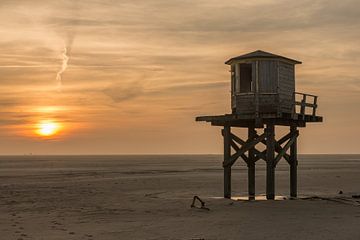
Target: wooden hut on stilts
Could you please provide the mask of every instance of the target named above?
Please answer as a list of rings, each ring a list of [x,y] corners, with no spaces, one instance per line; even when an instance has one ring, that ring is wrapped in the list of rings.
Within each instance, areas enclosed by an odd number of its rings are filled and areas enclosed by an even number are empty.
[[[317,115],[317,106],[318,97],[314,95],[295,92],[295,66],[302,62],[259,50],[254,52],[229,59],[226,63],[231,67],[231,113],[217,116],[199,116],[195,120],[209,122],[214,126],[223,126],[222,133],[224,141],[224,159],[223,163],[224,173],[224,198],[231,198],[231,169],[235,162],[240,158],[244,160],[248,168],[248,190],[249,198],[255,198],[255,167],[257,161],[262,160],[266,161],[266,199],[275,199],[275,167],[281,159],[285,159],[290,167],[290,197],[297,197],[297,139],[299,135],[298,128],[306,127],[306,123],[322,122],[323,118]],[[275,126],[289,126],[289,132],[280,138],[275,138]],[[243,139],[233,133],[231,128],[248,128],[247,138]],[[256,148],[259,143],[265,145],[265,150],[261,151]]]

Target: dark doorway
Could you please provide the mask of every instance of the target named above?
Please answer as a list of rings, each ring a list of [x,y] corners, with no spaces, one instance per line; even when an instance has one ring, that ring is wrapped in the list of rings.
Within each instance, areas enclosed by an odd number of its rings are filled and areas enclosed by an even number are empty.
[[[252,90],[252,64],[242,63],[244,64],[240,64],[240,93],[244,93],[251,92]]]

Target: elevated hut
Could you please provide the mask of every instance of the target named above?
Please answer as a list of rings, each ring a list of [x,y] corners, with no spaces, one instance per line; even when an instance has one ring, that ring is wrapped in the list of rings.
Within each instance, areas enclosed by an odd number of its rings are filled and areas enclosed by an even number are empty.
[[[231,79],[231,113],[222,115],[197,117],[195,121],[203,121],[210,122],[213,126],[223,126],[222,134],[224,139],[224,159],[223,163],[224,173],[224,198],[231,198],[231,167],[240,157],[245,161],[248,167],[248,191],[250,199],[255,196],[255,165],[258,160],[264,160],[267,166],[266,181],[266,193],[267,199],[275,199],[275,168],[280,159],[284,159],[290,164],[290,197],[297,197],[297,138],[299,134],[298,127],[305,127],[308,122],[322,122],[322,117],[316,114],[318,97],[314,95],[295,92],[295,66],[302,62],[292,59],[259,50],[230,59],[224,63],[230,65]],[[230,131],[232,127],[248,128],[247,140],[243,140]],[[275,125],[282,126],[289,126],[289,133],[276,140],[275,135]],[[260,151],[256,148],[258,144],[265,144],[265,150]],[[257,131],[263,131],[262,135]]]

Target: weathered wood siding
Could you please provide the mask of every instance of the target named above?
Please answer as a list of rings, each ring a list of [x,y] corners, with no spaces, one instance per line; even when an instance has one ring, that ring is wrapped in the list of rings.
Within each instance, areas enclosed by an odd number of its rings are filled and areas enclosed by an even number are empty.
[[[256,85],[257,69],[257,65],[255,60],[253,63],[252,61],[252,92],[255,92],[256,90]]]
[[[292,113],[293,109],[293,105],[295,101],[294,97],[295,87],[295,66],[292,64],[287,63],[280,61],[279,64],[279,91],[280,111],[283,112],[288,113]]]
[[[240,91],[240,64],[238,63],[236,64],[235,65],[235,80],[234,91],[235,93],[239,93]]]
[[[260,94],[259,97],[259,113],[277,113],[277,112],[279,108],[279,104],[278,95],[276,94]]]
[[[255,94],[246,94],[242,95],[237,95],[235,96],[236,106],[236,113],[239,114],[255,114],[256,109],[255,106]],[[278,104],[279,100],[278,98],[278,94],[259,94],[259,113],[277,113],[278,109]]]
[[[278,64],[278,61],[274,60],[260,60],[259,63],[259,71],[258,69],[259,77],[259,92],[262,93],[275,93],[277,92],[278,78],[278,72],[277,68]]]
[[[255,101],[254,94],[242,94],[240,95],[236,95],[236,113],[239,114],[245,114],[254,113],[255,111]]]

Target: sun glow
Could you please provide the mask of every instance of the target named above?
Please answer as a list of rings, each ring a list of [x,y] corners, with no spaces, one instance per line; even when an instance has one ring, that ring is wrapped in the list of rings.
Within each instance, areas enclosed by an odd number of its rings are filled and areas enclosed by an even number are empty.
[[[48,137],[48,136],[52,136],[58,133],[61,128],[61,127],[60,123],[50,120],[43,120],[37,124],[37,128],[36,133],[41,136]]]

